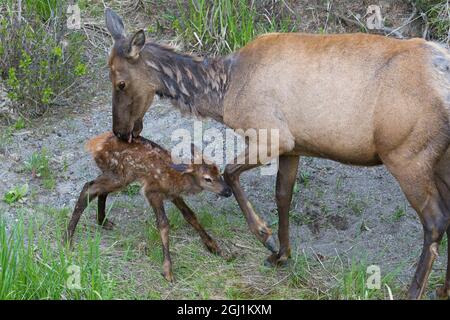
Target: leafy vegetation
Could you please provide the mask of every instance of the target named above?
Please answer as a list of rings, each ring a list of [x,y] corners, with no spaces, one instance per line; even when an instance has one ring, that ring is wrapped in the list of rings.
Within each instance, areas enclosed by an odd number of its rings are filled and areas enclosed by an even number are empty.
[[[24,185],[14,187],[4,195],[4,200],[7,204],[11,204],[20,200],[24,198],[28,192],[28,185],[26,184],[22,184]]]
[[[61,103],[74,93],[82,78],[88,71],[83,55],[84,49],[84,34],[71,30],[67,30],[65,18],[65,11],[68,1],[44,0],[27,0],[22,3],[22,14],[18,14],[18,3],[14,1],[6,1],[0,2],[0,11],[6,13],[0,16],[0,76],[5,82],[9,99],[13,101],[19,112],[28,115],[39,115],[46,111],[49,106]]]

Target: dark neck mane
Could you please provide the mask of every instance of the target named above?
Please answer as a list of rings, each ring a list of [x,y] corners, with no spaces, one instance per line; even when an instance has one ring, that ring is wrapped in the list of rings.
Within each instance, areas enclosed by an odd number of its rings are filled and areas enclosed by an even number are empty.
[[[202,58],[179,53],[176,52],[171,48],[152,43],[147,43],[141,53],[147,66],[157,72],[158,77],[160,81],[160,87],[156,94],[162,97],[166,97],[171,99],[173,104],[183,113],[188,113],[200,117],[210,117],[219,121],[223,121],[223,98],[228,88],[231,62],[225,58]]]

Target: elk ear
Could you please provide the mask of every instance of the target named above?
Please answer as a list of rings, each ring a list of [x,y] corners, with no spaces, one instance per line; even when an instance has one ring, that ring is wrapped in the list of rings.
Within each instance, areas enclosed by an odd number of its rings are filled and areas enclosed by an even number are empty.
[[[111,35],[115,41],[119,40],[120,39],[125,38],[125,30],[124,25],[122,20],[114,11],[109,8],[105,9],[105,14],[106,26]]]
[[[180,173],[184,174],[193,172],[193,166],[188,164],[184,164],[182,163],[180,164],[171,164],[170,167]]]
[[[129,52],[128,54],[129,58],[135,59],[138,58],[139,54],[143,48],[146,40],[145,33],[143,30],[139,30],[139,31],[135,33],[131,39],[130,44]]]

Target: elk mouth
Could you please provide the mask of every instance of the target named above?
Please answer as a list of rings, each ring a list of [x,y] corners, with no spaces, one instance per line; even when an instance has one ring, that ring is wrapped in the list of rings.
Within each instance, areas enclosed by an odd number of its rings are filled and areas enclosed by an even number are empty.
[[[114,131],[113,130],[114,135],[120,140],[124,142],[131,143],[133,138],[133,137],[132,133],[122,133]]]
[[[226,198],[230,197],[233,194],[231,189],[232,188],[228,187],[224,189],[219,195]]]
[[[142,129],[136,129],[138,130],[133,129],[133,131],[125,133],[122,133],[117,131],[113,131],[114,135],[119,139],[122,141],[129,143],[130,143],[135,139],[139,138],[141,133]]]

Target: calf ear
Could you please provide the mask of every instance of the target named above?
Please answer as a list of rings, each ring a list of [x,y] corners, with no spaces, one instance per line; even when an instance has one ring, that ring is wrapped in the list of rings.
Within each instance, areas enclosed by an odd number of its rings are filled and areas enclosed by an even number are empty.
[[[114,11],[109,8],[105,9],[105,14],[106,26],[111,35],[115,41],[125,37],[125,32],[124,25],[122,20]]]
[[[189,173],[193,172],[193,166],[189,164],[185,164],[181,163],[182,164],[171,164],[170,167],[178,172],[183,173],[181,174]]]
[[[129,51],[128,56],[133,59],[136,59],[143,48],[146,40],[145,33],[143,30],[140,30],[134,34],[132,38],[131,38]]]

